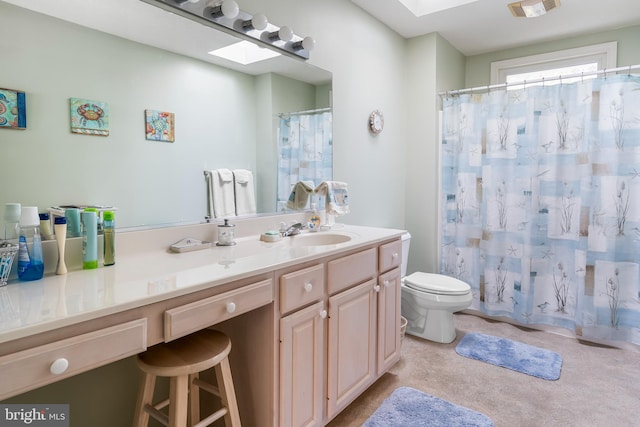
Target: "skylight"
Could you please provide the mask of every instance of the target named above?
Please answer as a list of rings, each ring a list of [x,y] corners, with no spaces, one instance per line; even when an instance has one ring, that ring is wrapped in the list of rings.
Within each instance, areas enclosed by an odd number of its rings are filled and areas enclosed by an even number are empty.
[[[476,0],[398,0],[417,17],[419,17],[452,8],[475,2]]]
[[[246,65],[268,59],[274,57],[279,56],[280,54],[270,49],[260,47],[253,43],[248,41],[242,41],[207,53],[232,61],[245,65]]]

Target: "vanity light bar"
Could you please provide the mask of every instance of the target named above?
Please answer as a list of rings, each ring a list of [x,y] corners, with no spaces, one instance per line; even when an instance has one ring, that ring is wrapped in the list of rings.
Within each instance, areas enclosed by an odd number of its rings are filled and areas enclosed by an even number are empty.
[[[286,26],[280,28],[268,22],[265,16],[261,14],[252,15],[239,9],[234,0],[215,1],[199,0],[140,0],[149,4],[177,14],[186,18],[223,31],[227,33],[252,42],[262,46],[271,48],[287,55],[305,60],[309,59],[309,52],[313,49],[315,42],[311,37],[302,38],[296,35]]]

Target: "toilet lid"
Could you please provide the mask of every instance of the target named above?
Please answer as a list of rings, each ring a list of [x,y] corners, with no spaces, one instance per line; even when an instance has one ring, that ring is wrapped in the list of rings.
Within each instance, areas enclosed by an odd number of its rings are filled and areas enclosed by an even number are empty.
[[[405,287],[406,286],[415,290],[436,294],[451,295],[461,295],[469,293],[471,288],[467,283],[449,276],[438,274],[420,272],[416,272],[404,278]]]

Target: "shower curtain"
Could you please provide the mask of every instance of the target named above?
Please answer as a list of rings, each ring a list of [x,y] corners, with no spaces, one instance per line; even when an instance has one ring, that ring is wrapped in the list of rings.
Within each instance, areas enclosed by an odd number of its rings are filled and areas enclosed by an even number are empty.
[[[640,76],[614,75],[575,83],[445,97],[442,112],[441,169],[442,179],[440,272],[470,283],[473,294],[472,308],[491,316],[505,316],[518,323],[554,325],[572,330],[577,336],[597,342],[624,341],[640,345]]]
[[[284,210],[288,199],[294,185],[299,181],[314,181],[314,186],[323,181],[332,179],[332,112],[328,111],[313,112],[289,113],[281,116],[278,134],[278,179],[277,204],[279,212]]]

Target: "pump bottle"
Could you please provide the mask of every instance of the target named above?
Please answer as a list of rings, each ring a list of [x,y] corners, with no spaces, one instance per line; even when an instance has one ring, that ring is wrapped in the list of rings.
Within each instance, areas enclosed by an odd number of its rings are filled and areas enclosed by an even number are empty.
[[[43,253],[39,225],[39,217],[37,207],[22,207],[21,213],[18,258],[18,276],[19,280],[25,281],[40,280],[43,276],[44,270]],[[31,241],[31,250],[29,247],[29,241]]]

